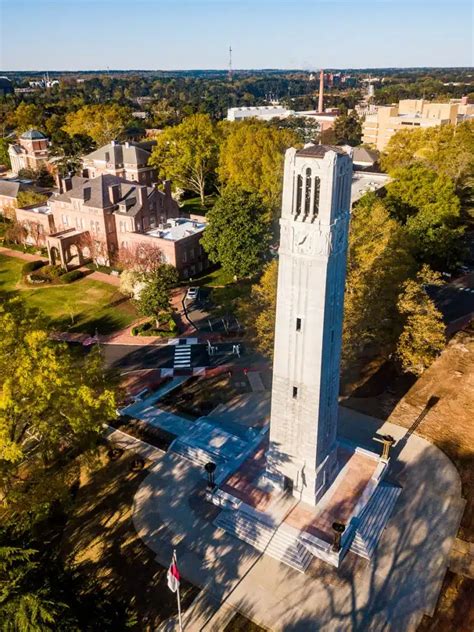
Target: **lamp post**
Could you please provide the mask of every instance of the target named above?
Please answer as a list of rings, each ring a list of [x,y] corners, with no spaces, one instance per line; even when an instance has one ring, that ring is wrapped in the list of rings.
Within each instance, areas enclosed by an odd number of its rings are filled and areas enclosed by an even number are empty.
[[[374,440],[383,444],[383,451],[381,457],[380,457],[382,461],[388,461],[389,457],[390,450],[395,442],[395,438],[390,435],[383,435],[374,439]]]
[[[205,470],[208,476],[208,481],[207,485],[209,489],[214,489],[215,486],[214,473],[216,469],[216,464],[213,462],[208,462],[204,467]]]
[[[332,525],[334,533],[334,539],[332,549],[335,552],[339,552],[341,548],[341,537],[345,530],[345,525],[341,523],[335,522]]]

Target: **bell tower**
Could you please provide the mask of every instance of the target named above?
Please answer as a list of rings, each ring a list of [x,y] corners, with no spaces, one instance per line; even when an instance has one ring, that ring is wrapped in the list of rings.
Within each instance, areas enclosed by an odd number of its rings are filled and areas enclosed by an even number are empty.
[[[344,296],[352,172],[352,158],[339,147],[309,144],[299,151],[293,148],[286,151],[285,161],[280,244],[269,450],[267,456],[267,478],[277,487],[292,490],[293,495],[310,504],[316,504],[334,480],[337,470],[336,439]]]

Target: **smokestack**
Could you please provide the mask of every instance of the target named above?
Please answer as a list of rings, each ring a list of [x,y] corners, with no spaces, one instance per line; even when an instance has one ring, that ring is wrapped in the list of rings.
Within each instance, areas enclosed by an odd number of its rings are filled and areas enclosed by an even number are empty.
[[[318,112],[321,113],[324,111],[323,107],[324,79],[324,72],[321,68],[320,75],[319,95],[318,102]]]

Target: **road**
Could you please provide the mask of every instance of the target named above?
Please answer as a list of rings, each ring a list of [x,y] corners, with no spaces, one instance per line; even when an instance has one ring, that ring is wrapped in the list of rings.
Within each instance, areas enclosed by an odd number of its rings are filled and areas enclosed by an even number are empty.
[[[471,273],[440,287],[430,287],[428,291],[431,296],[442,313],[446,324],[448,324],[474,313],[474,273]]]
[[[179,345],[154,345],[146,346],[118,345],[112,344],[102,346],[102,352],[107,367],[120,369],[124,372],[142,369],[175,368],[175,356],[177,348],[188,347],[190,351],[189,362],[181,366],[188,367],[213,367],[232,362],[233,364],[238,359],[236,355],[232,353],[233,343],[218,343],[217,352],[213,357],[209,356],[207,344]],[[245,347],[241,344],[242,360],[245,359]]]

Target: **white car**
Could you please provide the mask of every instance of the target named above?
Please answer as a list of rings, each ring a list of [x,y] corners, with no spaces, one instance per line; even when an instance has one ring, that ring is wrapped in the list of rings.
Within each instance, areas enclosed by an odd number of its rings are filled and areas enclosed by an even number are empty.
[[[198,296],[199,290],[199,288],[197,287],[189,287],[186,294],[186,299],[189,300],[196,300]]]

